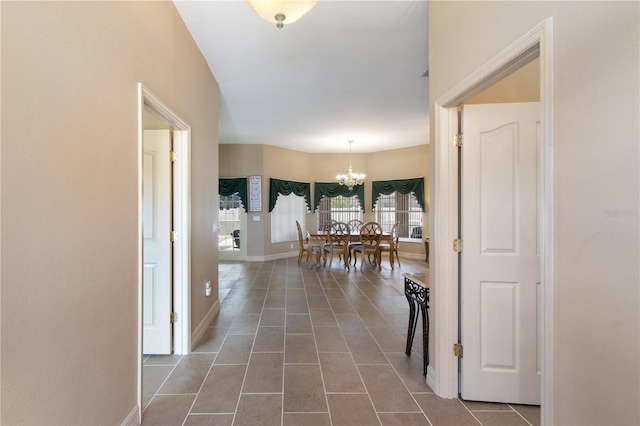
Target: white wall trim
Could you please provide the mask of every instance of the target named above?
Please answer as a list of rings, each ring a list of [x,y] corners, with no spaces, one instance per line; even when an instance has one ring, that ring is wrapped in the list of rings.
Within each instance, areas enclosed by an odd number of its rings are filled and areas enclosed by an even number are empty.
[[[554,144],[553,131],[554,127],[553,118],[553,20],[550,16],[541,26],[539,35],[540,41],[541,95],[542,113],[541,122],[542,128],[544,164],[543,179],[543,245],[542,252],[543,258],[541,276],[543,280],[543,331],[542,354],[542,370],[541,425],[552,425],[554,421],[554,388],[553,384],[554,370],[554,331],[554,226],[553,213],[554,209],[553,172],[553,152]]]
[[[282,253],[263,256],[247,256],[247,262],[260,262],[276,260],[284,259],[293,257],[297,258],[299,251],[289,252]]]
[[[141,424],[139,421],[140,416],[139,415],[139,409],[136,405],[129,414],[124,420],[121,424],[121,426],[137,426]]]
[[[542,110],[542,132],[544,152],[543,249],[542,257],[543,297],[543,338],[542,405],[541,424],[553,424],[553,195],[553,112],[552,19],[551,16],[529,31],[487,63],[435,101],[434,109],[435,155],[433,203],[432,267],[430,271],[430,281],[436,283],[434,300],[435,316],[435,352],[436,358],[434,392],[443,398],[456,398],[458,394],[458,384],[459,372],[457,359],[452,356],[452,345],[458,342],[458,258],[451,249],[451,241],[458,236],[457,221],[457,149],[450,142],[457,123],[456,107],[475,93],[487,87],[522,63],[539,54],[540,58],[540,102]]]
[[[446,398],[456,398],[458,394],[458,360],[453,354],[453,345],[458,340],[458,316],[457,311],[458,289],[457,285],[458,275],[458,262],[451,249],[451,242],[458,236],[457,207],[457,153],[452,153],[450,148],[453,134],[457,132],[457,112],[455,108],[443,108],[436,102],[434,109],[436,140],[434,179],[435,185],[432,206],[433,230],[429,248],[434,251],[430,254],[430,282],[439,284],[434,288],[431,301],[434,305],[435,339],[435,383],[432,388],[437,395]]]
[[[433,390],[436,384],[436,374],[435,370],[432,365],[429,365],[427,369],[427,373],[426,382],[429,387]]]
[[[211,323],[215,316],[219,313],[221,305],[219,298],[211,307],[200,322],[195,328],[191,336],[192,349],[197,345],[199,341],[202,337]]]
[[[142,386],[143,344],[143,252],[142,236],[143,234],[142,217],[143,208],[142,203],[142,191],[143,182],[142,178],[143,170],[143,160],[142,156],[143,148],[143,120],[144,98],[141,84],[139,82],[138,87],[138,144],[137,148],[138,156],[138,189],[137,187],[138,201],[137,209],[138,215],[138,226],[137,233],[138,237],[137,250],[137,298],[138,302],[137,307],[138,311],[137,324],[138,333],[137,360],[138,367],[137,372],[137,408],[139,425],[142,423],[142,414],[143,392]]]
[[[190,166],[190,125],[183,120],[141,83],[138,83],[138,226],[138,268],[137,272],[138,288],[138,395],[138,406],[139,422],[142,423],[142,412],[143,330],[143,271],[142,222],[143,135],[143,112],[146,106],[171,126],[174,135],[173,148],[178,154],[178,160],[174,163],[173,184],[173,201],[174,229],[179,236],[173,247],[174,309],[180,319],[173,329],[174,338],[173,343],[174,352],[180,354],[189,354],[191,341],[190,248],[191,219],[190,210]]]
[[[178,159],[174,164],[173,185],[174,215],[174,225],[178,233],[178,239],[174,244],[173,251],[174,261],[174,283],[181,283],[180,287],[175,284],[173,296],[175,309],[179,316],[178,326],[174,328],[174,340],[173,345],[175,354],[189,354],[191,346],[191,279],[190,256],[190,238],[191,234],[190,223],[191,214],[190,209],[191,205],[190,194],[190,129],[174,131],[173,148],[177,153]]]
[[[404,252],[400,251],[399,253],[401,260],[404,259],[423,260],[424,262],[425,255],[424,253],[406,252]]]

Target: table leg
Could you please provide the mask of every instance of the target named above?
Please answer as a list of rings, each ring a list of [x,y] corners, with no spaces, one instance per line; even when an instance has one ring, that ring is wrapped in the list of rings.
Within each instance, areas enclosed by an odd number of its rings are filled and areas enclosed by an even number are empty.
[[[408,332],[407,337],[406,349],[405,351],[406,355],[410,356],[416,329],[418,312],[416,308],[416,303],[412,298],[407,297],[408,302],[410,311],[409,316]]]
[[[425,304],[420,304],[420,309],[422,313],[423,321],[422,323],[423,327],[423,363],[424,361],[423,370],[423,375],[426,376],[427,374],[427,369],[429,362],[429,321],[427,308]]]

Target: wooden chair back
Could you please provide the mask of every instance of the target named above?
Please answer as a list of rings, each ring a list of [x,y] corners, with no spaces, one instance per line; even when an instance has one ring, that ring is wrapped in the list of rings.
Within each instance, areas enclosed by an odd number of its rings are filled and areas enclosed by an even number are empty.
[[[350,229],[347,223],[341,222],[333,222],[330,227],[328,236],[331,243],[337,243],[340,245],[347,244],[349,240],[350,234]]]
[[[329,263],[331,266],[333,259],[333,254],[337,253],[343,260],[347,269],[349,269],[349,265],[347,261],[348,253],[348,246],[350,235],[349,226],[343,222],[332,222],[328,235],[328,242],[324,246],[324,264],[326,265],[327,252],[329,255]]]
[[[363,247],[363,252],[376,252],[380,243],[380,239],[382,235],[382,229],[380,225],[376,222],[366,222],[360,229],[360,241]]]
[[[359,232],[363,224],[363,223],[361,220],[357,219],[352,219],[347,223],[349,227],[350,231],[350,232],[354,233],[355,232]]]
[[[296,223],[298,236],[300,246],[304,246],[303,245],[305,241],[305,237],[304,239],[303,236],[301,226],[297,220],[296,219]]]

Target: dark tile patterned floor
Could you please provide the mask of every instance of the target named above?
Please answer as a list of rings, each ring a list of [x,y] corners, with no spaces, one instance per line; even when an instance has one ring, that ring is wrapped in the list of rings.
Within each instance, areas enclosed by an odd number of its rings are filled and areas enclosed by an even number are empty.
[[[421,339],[415,339],[412,357],[404,355],[409,306],[403,294],[402,272],[425,272],[428,264],[419,260],[402,260],[402,266],[392,270],[385,264],[381,272],[372,266],[345,271],[336,258],[330,268],[298,266],[295,258],[275,261],[248,263],[220,263],[219,268],[220,312],[192,353],[184,356],[148,356],[144,363],[144,425],[516,425],[539,425],[539,407],[520,406],[441,399],[432,392],[422,376]]]

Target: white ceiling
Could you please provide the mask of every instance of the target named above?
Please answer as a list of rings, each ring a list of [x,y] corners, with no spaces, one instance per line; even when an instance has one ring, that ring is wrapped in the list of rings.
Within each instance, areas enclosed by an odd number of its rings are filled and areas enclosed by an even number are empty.
[[[424,144],[429,142],[429,110],[428,79],[422,76],[428,65],[427,1],[344,1],[320,0],[308,14],[281,29],[259,17],[244,0],[210,1],[173,1],[220,86],[220,144],[268,144],[308,152],[348,152],[348,140],[354,140],[352,152],[372,152]]]

